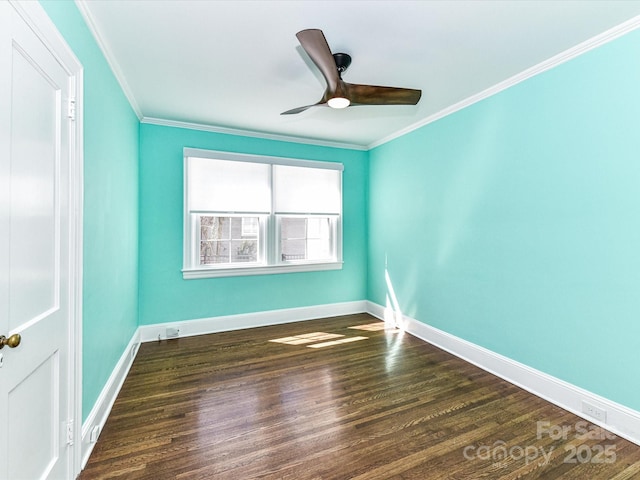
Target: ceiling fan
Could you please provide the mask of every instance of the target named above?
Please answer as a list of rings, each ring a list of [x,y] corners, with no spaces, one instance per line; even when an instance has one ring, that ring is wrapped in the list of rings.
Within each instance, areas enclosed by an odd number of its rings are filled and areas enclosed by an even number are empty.
[[[325,78],[327,87],[321,100],[315,104],[295,108],[281,113],[281,115],[295,114],[300,113],[314,106],[327,106],[338,109],[350,106],[365,105],[416,105],[421,96],[421,90],[345,83],[342,79],[342,74],[350,66],[351,58],[348,54],[342,53],[332,54],[322,30],[317,29],[308,29],[299,31],[296,35],[301,45]]]

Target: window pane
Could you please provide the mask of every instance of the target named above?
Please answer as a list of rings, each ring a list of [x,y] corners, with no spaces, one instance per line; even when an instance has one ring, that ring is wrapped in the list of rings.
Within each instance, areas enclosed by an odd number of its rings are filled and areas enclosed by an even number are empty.
[[[281,221],[282,239],[302,239],[306,238],[306,218],[297,218],[283,217]]]
[[[201,216],[201,240],[212,240],[229,239],[229,217]]]
[[[326,259],[331,257],[331,222],[329,218],[325,217],[314,217],[307,220],[307,255],[309,260],[317,260]]]
[[[236,239],[241,238],[242,232],[242,218],[236,217],[231,217],[230,220],[230,231],[231,239]]]
[[[256,262],[258,259],[258,247],[257,240],[234,240],[231,242],[232,248],[232,255],[231,262]]]
[[[200,215],[200,265],[209,265],[216,264],[258,262],[260,249],[259,217],[239,217]],[[244,228],[245,224],[249,226],[249,232]]]
[[[307,224],[307,238],[329,238],[330,232],[330,224],[329,219],[325,217],[326,218],[309,218]]]
[[[257,239],[259,225],[257,217],[242,217],[242,238],[251,238],[256,237]]]
[[[306,245],[304,239],[282,239],[282,249],[281,258],[283,261],[302,260],[306,259]]]
[[[201,241],[201,257],[200,264],[210,264],[229,263],[229,241]]]
[[[331,255],[330,250],[330,244],[328,239],[308,239],[307,244],[307,251],[308,259],[313,260],[317,260],[330,258]]]
[[[332,258],[332,230],[331,219],[327,217],[282,217],[280,220],[280,226],[281,250],[280,255],[282,261],[311,260],[327,260]]]

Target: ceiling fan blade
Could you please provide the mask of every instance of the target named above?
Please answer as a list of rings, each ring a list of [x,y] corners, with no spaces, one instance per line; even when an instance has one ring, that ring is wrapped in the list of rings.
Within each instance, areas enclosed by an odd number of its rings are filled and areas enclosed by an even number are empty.
[[[333,92],[338,84],[339,76],[334,58],[322,31],[318,29],[307,29],[299,32],[296,35],[301,45],[306,52],[318,68],[326,80],[329,91]]]
[[[302,112],[310,108],[315,106],[326,105],[326,101],[322,100],[321,101],[315,104],[308,105],[295,108],[281,113],[280,115],[284,115],[297,114]]]
[[[306,105],[308,106],[303,106],[292,109],[281,113],[280,115],[298,114],[314,106],[315,105]]]
[[[352,105],[416,105],[420,99],[421,95],[421,90],[402,88],[367,85],[345,83],[350,101]]]

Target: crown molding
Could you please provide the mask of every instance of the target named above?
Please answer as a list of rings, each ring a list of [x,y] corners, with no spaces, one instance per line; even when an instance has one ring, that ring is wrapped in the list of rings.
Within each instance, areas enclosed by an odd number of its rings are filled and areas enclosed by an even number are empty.
[[[637,29],[640,28],[640,16],[637,16],[546,60],[484,90],[446,108],[394,133],[368,145],[367,150],[375,148],[463,109],[503,91],[524,81],[551,69]]]
[[[95,40],[103,54],[131,107],[139,120],[142,120],[143,116],[139,106],[135,99],[132,91],[127,82],[125,77],[108,44],[100,34],[95,21],[87,5],[87,0],[75,0],[76,5]]]
[[[204,131],[223,134],[279,141],[319,146],[354,150],[367,151],[367,147],[362,145],[349,143],[332,141],[285,135],[268,133],[256,131],[230,128],[204,124],[163,119],[151,117],[143,117],[139,120],[144,124],[149,124]]]

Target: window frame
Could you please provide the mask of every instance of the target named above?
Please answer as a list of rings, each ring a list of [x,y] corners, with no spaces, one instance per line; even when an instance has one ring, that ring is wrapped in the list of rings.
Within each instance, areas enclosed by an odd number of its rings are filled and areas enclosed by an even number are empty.
[[[343,183],[342,174],[344,167],[342,163],[236,153],[191,148],[185,147],[183,151],[183,264],[182,273],[184,279],[192,279],[318,271],[342,269],[343,263],[342,249],[343,197]],[[274,190],[273,165],[282,165],[326,169],[338,171],[340,176],[339,185],[340,202],[339,213],[297,213],[292,216],[307,217],[334,217],[333,234],[330,241],[333,258],[328,260],[309,260],[281,261],[280,216],[291,216],[290,214],[279,214],[274,211]],[[190,210],[189,203],[189,157],[205,159],[271,164],[269,183],[271,202],[269,214],[260,213]],[[259,235],[263,242],[258,248],[262,250],[263,263],[242,263],[214,265],[200,265],[200,240],[199,217],[204,215],[221,216],[259,216]]]

